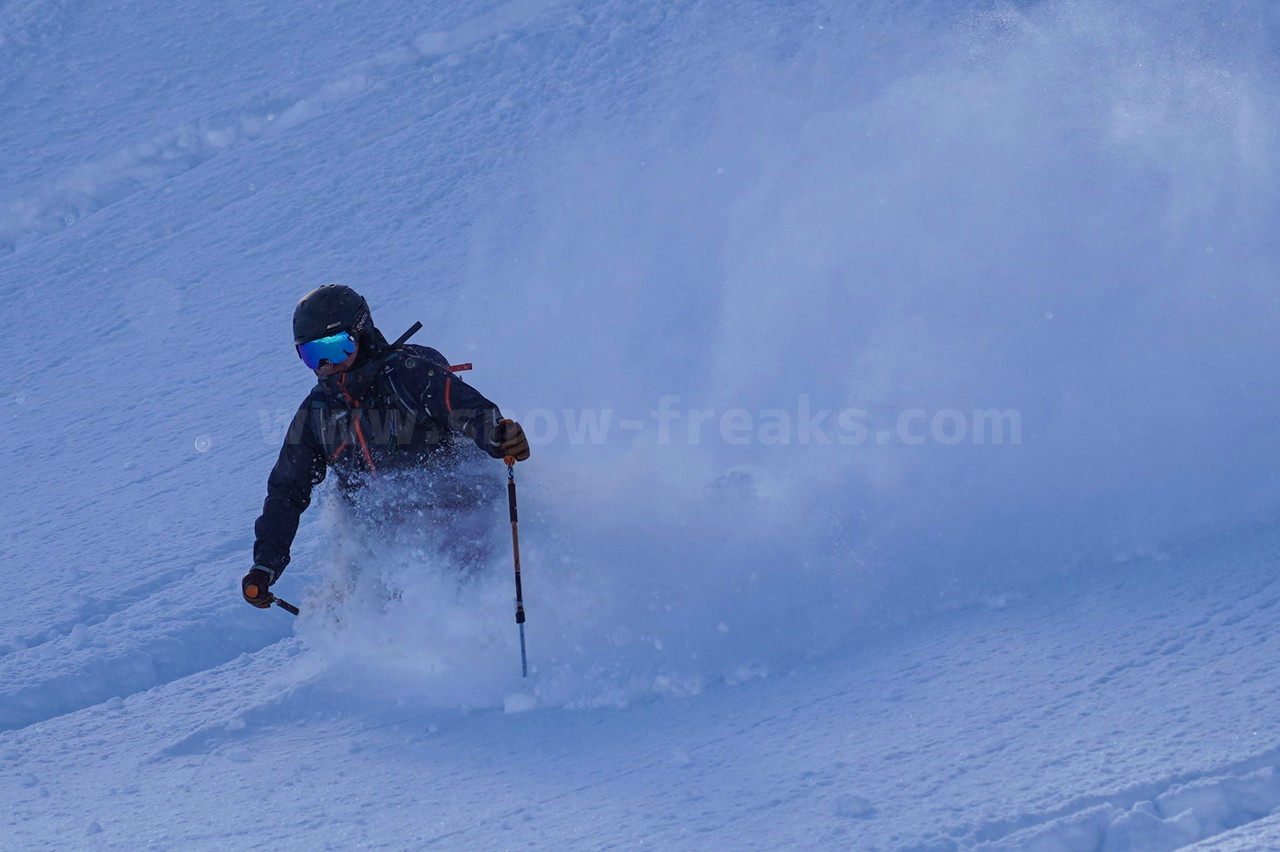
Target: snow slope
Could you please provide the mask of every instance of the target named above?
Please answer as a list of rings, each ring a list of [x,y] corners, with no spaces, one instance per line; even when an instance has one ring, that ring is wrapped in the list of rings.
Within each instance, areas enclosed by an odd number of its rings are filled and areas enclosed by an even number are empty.
[[[1,755],[13,847],[330,848],[696,848],[712,843],[742,848],[973,849],[1176,849],[1207,836],[1220,849],[1264,849],[1270,811],[1280,805],[1280,740],[1271,711],[1280,689],[1274,674],[1276,585],[1269,563],[1276,537],[1257,533],[1044,586],[1026,597],[958,610],[809,665],[696,694],[591,710],[537,709],[522,713],[435,708],[407,682],[387,680],[377,689],[330,671],[292,639],[154,689],[8,732]]]
[[[1280,849],[1269,639],[1275,488],[1276,271],[1277,12],[1267,3],[832,3],[590,2],[85,5],[7,0],[0,16],[0,296],[21,355],[11,360],[5,459],[18,486],[0,493],[7,602],[0,624],[0,844],[15,848],[561,846],[1122,849]],[[279,594],[304,606],[303,618],[253,611],[238,599],[266,474],[308,379],[288,345],[288,314],[301,292],[334,279],[362,289],[388,335],[423,319],[420,340],[477,366],[474,383],[531,428],[536,456],[519,470],[532,678],[520,681],[500,516],[491,572],[460,586],[423,533],[365,543],[327,496],[307,515]],[[978,440],[978,412],[1013,413],[1017,439]],[[863,437],[837,431],[837,412],[854,412]],[[332,596],[357,568],[351,595]]]

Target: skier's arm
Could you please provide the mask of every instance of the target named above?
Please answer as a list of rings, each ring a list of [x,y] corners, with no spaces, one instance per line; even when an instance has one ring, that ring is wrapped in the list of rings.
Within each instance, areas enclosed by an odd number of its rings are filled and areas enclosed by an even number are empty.
[[[497,448],[500,443],[498,423],[503,420],[500,408],[457,376],[449,375],[444,378],[441,398],[447,414],[449,427],[471,439],[482,450],[494,457],[502,457]]]
[[[498,406],[447,369],[448,362],[437,350],[422,347],[423,357],[414,357],[404,362],[404,381],[430,418],[469,438],[483,451],[496,459],[511,455],[518,460],[528,459],[529,453],[528,443],[519,424],[504,419]]]
[[[255,523],[254,563],[270,570],[276,579],[290,562],[290,549],[298,528],[301,513],[309,506],[313,487],[324,479],[326,471],[323,451],[306,421],[310,413],[309,404],[305,401],[293,420],[275,465],[270,474],[262,514]]]
[[[460,379],[452,376],[446,379],[445,399],[448,404],[450,427],[473,439],[479,448],[495,458],[501,459],[510,457],[521,462],[529,457],[529,447],[527,439],[520,425],[514,421],[504,419],[498,407]]]
[[[460,433],[474,441],[479,448],[493,456],[496,425],[503,419],[498,406],[447,369],[448,361],[436,350],[426,347],[418,347],[415,354],[402,362],[400,377],[405,388],[429,418],[453,432]]]

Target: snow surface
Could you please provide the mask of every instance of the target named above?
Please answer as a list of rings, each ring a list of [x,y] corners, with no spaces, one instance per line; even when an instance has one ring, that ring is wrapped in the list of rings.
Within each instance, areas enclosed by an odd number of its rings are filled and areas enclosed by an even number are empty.
[[[1037,3],[577,2],[74,3],[0,0],[0,293],[10,354],[0,550],[7,592],[0,628],[0,848],[747,848],[1125,850],[1280,850],[1280,676],[1275,669],[1278,371],[1280,14],[1272,4],[1049,0]],[[301,292],[334,279],[361,289],[389,336],[422,319],[419,341],[476,366],[472,381],[530,428],[535,456],[518,470],[531,674],[521,679],[500,499],[487,571],[460,582],[429,527],[369,535],[325,491],[304,518],[290,569],[275,589],[304,613],[256,612],[238,597],[268,470],[309,378],[289,346],[289,312]],[[975,411],[1015,411],[1020,440],[988,441],[917,425]],[[846,443],[798,426],[806,410],[860,411],[866,439]]]

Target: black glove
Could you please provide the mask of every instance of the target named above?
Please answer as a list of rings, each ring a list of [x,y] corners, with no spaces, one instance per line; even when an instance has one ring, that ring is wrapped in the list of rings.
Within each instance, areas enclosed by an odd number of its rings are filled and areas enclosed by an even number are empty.
[[[505,419],[496,424],[493,443],[496,445],[495,458],[513,457],[517,462],[527,460],[530,456],[530,447],[524,431],[518,422],[509,419]]]
[[[242,578],[242,593],[246,601],[257,608],[270,608],[274,600],[274,596],[269,592],[269,588],[276,578],[275,573],[265,567],[256,565]]]

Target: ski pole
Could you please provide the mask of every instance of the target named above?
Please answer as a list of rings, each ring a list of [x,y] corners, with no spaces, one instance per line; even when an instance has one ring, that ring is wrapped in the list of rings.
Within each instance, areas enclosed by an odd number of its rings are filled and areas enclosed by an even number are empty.
[[[525,619],[522,596],[521,575],[518,535],[518,519],[514,473],[515,458],[507,455],[504,460],[508,469],[508,495],[513,547],[516,597],[516,622],[519,626],[522,673],[522,677],[527,677],[527,664],[524,627]]]
[[[300,612],[299,608],[277,597],[272,596],[272,602],[276,605],[295,616],[299,616]]]

